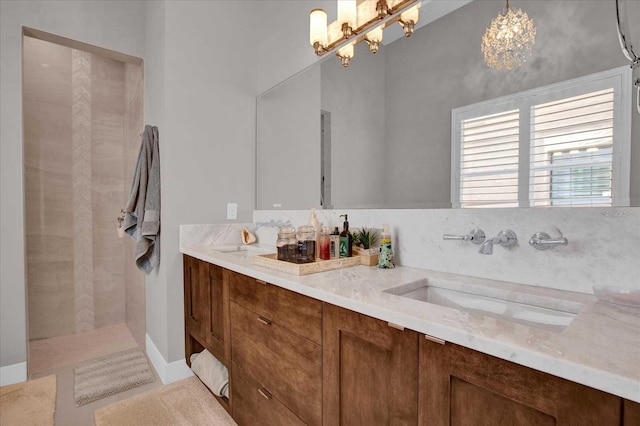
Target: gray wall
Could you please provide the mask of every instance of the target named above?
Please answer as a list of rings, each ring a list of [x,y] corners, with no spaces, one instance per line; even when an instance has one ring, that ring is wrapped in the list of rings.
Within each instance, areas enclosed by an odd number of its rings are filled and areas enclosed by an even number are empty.
[[[26,362],[26,326],[23,185],[21,70],[21,49],[22,25],[35,28],[139,57],[144,55],[144,2],[118,2],[106,1],[84,2],[66,1],[62,2],[46,1],[1,1],[0,7],[0,90],[2,94],[0,101],[0,174],[0,236],[0,367]]]
[[[407,205],[420,200],[433,204],[448,203],[450,199],[450,171],[451,109],[628,64],[620,49],[616,32],[615,1],[527,1],[523,0],[511,5],[527,12],[537,26],[536,44],[530,61],[518,69],[507,71],[489,69],[484,63],[480,47],[480,40],[487,26],[504,5],[504,1],[475,1],[417,31],[411,38],[398,40],[390,45],[387,54],[387,138],[389,142],[387,156],[392,167],[388,167],[389,174],[387,194],[392,205]],[[633,113],[631,197],[637,206],[640,196],[640,115]],[[416,186],[406,184],[414,181],[423,183]],[[407,189],[421,188],[414,193]]]
[[[182,256],[179,252],[179,224],[226,222],[226,202],[238,202],[238,222],[250,222],[255,202],[255,126],[256,58],[255,30],[258,16],[253,9],[254,3],[242,1],[169,1],[164,3],[148,1],[149,15],[156,17],[147,19],[147,56],[149,61],[159,61],[146,67],[148,83],[146,94],[150,121],[159,126],[162,194],[162,227],[161,236],[162,258],[160,268],[147,277],[147,333],[167,363],[184,359],[184,344]],[[242,17],[242,31],[237,31],[238,17]]]

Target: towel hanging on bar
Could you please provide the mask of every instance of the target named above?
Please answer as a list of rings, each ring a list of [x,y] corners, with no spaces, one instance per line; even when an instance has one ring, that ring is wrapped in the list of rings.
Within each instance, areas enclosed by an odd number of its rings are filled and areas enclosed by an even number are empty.
[[[148,274],[159,265],[160,259],[160,172],[159,143],[158,127],[146,125],[142,137],[142,141],[128,201],[124,209],[124,231],[136,242],[135,251],[135,261],[138,268]]]

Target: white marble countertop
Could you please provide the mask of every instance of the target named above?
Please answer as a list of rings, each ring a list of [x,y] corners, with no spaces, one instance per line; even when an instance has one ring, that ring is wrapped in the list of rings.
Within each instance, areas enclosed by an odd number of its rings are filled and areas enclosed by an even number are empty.
[[[181,241],[180,251],[185,254],[290,290],[450,342],[598,389],[640,403],[640,309],[600,302],[594,296],[457,275],[415,268],[403,267],[388,269],[360,266],[304,276],[296,276],[254,265],[250,253],[224,253],[213,248]],[[516,292],[527,297],[555,298],[560,305],[583,307],[564,331],[553,331],[398,296],[383,291],[425,279],[429,282],[451,281],[487,287],[504,294]]]

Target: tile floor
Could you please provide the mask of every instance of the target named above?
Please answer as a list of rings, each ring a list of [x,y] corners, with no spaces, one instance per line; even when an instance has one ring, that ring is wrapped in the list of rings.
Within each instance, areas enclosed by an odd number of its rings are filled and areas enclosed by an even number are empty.
[[[94,411],[98,408],[126,399],[162,385],[160,379],[156,377],[156,381],[79,407],[75,407],[74,394],[74,378],[73,369],[79,362],[139,346],[124,323],[114,326],[108,327],[68,336],[64,336],[31,342],[29,352],[29,378],[34,379],[52,374],[57,375],[57,396],[55,421],[57,426],[88,426],[94,424]]]
[[[94,425],[94,413],[96,409],[132,397],[163,385],[160,379],[156,376],[156,381],[79,407],[75,407],[74,394],[74,367],[79,363],[87,360],[132,348],[139,347],[125,323],[113,326],[107,327],[77,334],[30,342],[29,349],[29,379],[35,379],[53,374],[57,375],[57,393],[55,422],[56,426],[89,426]],[[218,403],[212,396],[212,403]],[[229,424],[235,424],[232,420]],[[153,365],[149,362],[152,369]]]

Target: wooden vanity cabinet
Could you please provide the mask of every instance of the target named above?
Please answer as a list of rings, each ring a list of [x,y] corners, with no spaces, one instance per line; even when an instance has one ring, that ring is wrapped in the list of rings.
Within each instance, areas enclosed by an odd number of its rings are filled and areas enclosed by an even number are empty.
[[[426,339],[422,336],[420,342],[419,402],[420,408],[419,424],[432,426],[481,425],[541,425],[562,425],[601,426],[621,424],[622,399],[612,395],[501,359],[450,343],[440,344]]]
[[[423,334],[396,327],[386,322],[308,297],[185,255],[184,260],[185,353],[188,365],[190,355],[206,348],[230,369],[230,399],[217,398],[239,425],[346,425],[350,426],[401,425],[449,426],[518,425],[640,426],[640,404],[454,344],[427,340]]]
[[[295,425],[299,424],[318,425],[322,424],[322,302],[241,274],[229,271],[231,324],[233,368],[232,367],[233,417],[241,425]]]
[[[410,330],[403,330],[392,327],[386,322],[329,304],[324,303],[323,310],[323,414],[323,425],[371,426],[380,425],[417,425],[418,413],[417,395],[418,361],[418,333]]]
[[[187,362],[190,366],[190,355],[205,348],[229,368],[231,358],[230,337],[229,288],[228,275],[229,271],[221,267],[185,255],[183,259],[184,263],[184,293],[185,315],[185,353]]]

